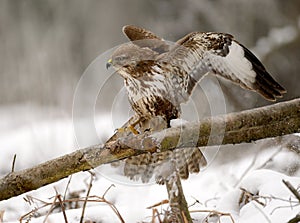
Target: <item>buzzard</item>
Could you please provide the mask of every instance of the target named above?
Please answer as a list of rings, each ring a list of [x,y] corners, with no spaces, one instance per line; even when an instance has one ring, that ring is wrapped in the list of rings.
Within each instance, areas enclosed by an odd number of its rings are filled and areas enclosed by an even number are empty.
[[[268,100],[273,101],[282,97],[286,90],[274,80],[257,57],[231,35],[226,33],[204,32],[193,32],[178,40],[175,44],[171,44],[149,31],[139,27],[130,25],[123,27],[123,32],[131,42],[122,45],[114,51],[106,67],[112,66],[124,79],[129,101],[135,113],[134,119],[130,122],[130,129],[137,134],[136,128],[137,124],[141,125],[155,117],[161,117],[166,123],[166,127],[170,126],[170,121],[180,117],[181,112],[180,105],[188,100],[195,86],[206,73],[211,73],[225,78],[246,89],[255,91]],[[178,170],[181,178],[187,178],[189,173],[198,172],[206,163],[204,156],[198,148],[188,148],[183,150],[150,155],[146,154],[126,159],[124,173],[132,179],[141,178],[143,182],[147,182],[155,172],[155,168],[161,170],[166,160],[176,161],[174,169]],[[163,183],[165,174],[156,174],[156,178]]]

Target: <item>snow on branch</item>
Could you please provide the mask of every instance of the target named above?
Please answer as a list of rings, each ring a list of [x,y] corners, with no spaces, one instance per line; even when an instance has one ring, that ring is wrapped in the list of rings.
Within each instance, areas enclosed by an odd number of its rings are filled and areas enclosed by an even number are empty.
[[[57,181],[77,172],[84,171],[94,168],[103,164],[111,163],[119,160],[144,153],[162,151],[187,147],[196,146],[200,147],[224,144],[234,144],[251,142],[256,140],[300,132],[300,98],[293,100],[237,113],[233,113],[207,118],[199,122],[191,122],[182,126],[169,128],[157,133],[149,134],[142,134],[134,137],[116,138],[112,137],[106,144],[88,147],[38,165],[28,169],[10,173],[0,180],[0,201],[19,195]]]

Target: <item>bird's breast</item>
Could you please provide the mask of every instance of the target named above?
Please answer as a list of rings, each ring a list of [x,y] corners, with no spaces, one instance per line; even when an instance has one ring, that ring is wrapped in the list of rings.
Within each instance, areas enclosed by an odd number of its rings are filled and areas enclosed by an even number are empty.
[[[134,111],[141,116],[145,118],[149,118],[160,115],[164,117],[168,120],[172,118],[177,118],[179,114],[178,105],[172,95],[172,89],[169,83],[169,80],[167,80],[163,77],[154,75],[154,78],[144,78],[140,80],[126,80],[125,84],[128,94],[129,101]]]

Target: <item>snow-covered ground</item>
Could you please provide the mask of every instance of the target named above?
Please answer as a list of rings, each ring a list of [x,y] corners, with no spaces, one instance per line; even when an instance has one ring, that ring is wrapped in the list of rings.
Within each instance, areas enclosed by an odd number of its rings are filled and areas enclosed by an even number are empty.
[[[260,142],[239,146],[226,146],[221,148],[216,157],[205,170],[183,182],[183,188],[195,222],[237,222],[241,223],[266,222],[279,223],[286,222],[300,212],[299,202],[282,182],[282,180],[289,181],[296,189],[300,187],[299,155],[285,148],[286,141],[269,140],[268,143]],[[46,116],[44,111],[38,112],[15,107],[17,108],[0,108],[1,117],[0,132],[0,146],[1,150],[0,161],[0,175],[4,175],[10,171],[13,155],[17,153],[16,170],[26,168],[67,153],[77,148],[71,118],[62,114],[56,115]],[[105,195],[105,199],[114,204],[125,222],[151,222],[152,210],[146,208],[168,198],[165,187],[154,184],[144,185],[126,180],[120,175],[121,171],[117,169],[111,169],[107,167],[94,170],[96,174],[90,192],[90,196],[96,195],[101,197],[110,186],[114,184]],[[43,201],[52,202],[57,192],[63,195],[70,179],[67,194],[68,199],[73,192],[77,192],[83,198],[86,194],[91,175],[87,171],[73,175],[72,177],[5,201],[0,201],[0,213],[5,210],[3,218],[4,222],[19,222],[18,219],[43,203],[37,200],[30,204],[23,199],[28,195]],[[88,202],[85,212],[85,219],[91,222],[122,222],[106,202]],[[79,222],[82,210],[80,202],[79,208],[67,209],[66,214],[69,223]],[[52,205],[48,206],[32,216],[30,222],[43,222]],[[47,222],[65,222],[63,214],[56,209],[47,218]],[[168,205],[164,204],[156,207],[159,212],[168,209]],[[23,114],[22,118],[15,114]],[[206,210],[215,211],[210,213]]]

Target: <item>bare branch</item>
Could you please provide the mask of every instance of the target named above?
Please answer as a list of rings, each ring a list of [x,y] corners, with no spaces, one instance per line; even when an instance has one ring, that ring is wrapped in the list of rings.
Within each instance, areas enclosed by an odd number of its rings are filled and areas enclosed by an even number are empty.
[[[45,185],[55,182],[77,172],[91,169],[103,164],[110,163],[132,156],[138,155],[142,153],[171,150],[185,147],[196,146],[200,147],[210,145],[246,143],[261,139],[300,132],[300,99],[296,99],[290,101],[279,103],[273,105],[240,112],[203,119],[202,121],[189,123],[181,127],[171,128],[149,135],[139,135],[135,137],[122,138],[122,140],[111,140],[104,145],[97,145],[78,150],[74,152],[27,169],[10,173],[0,180],[0,200],[7,199],[38,188]],[[197,137],[195,142],[195,134]],[[213,133],[210,131],[214,129]]]
[[[300,203],[300,194],[299,193],[293,186],[289,181],[282,180],[282,181],[285,185],[293,194],[298,200]]]

